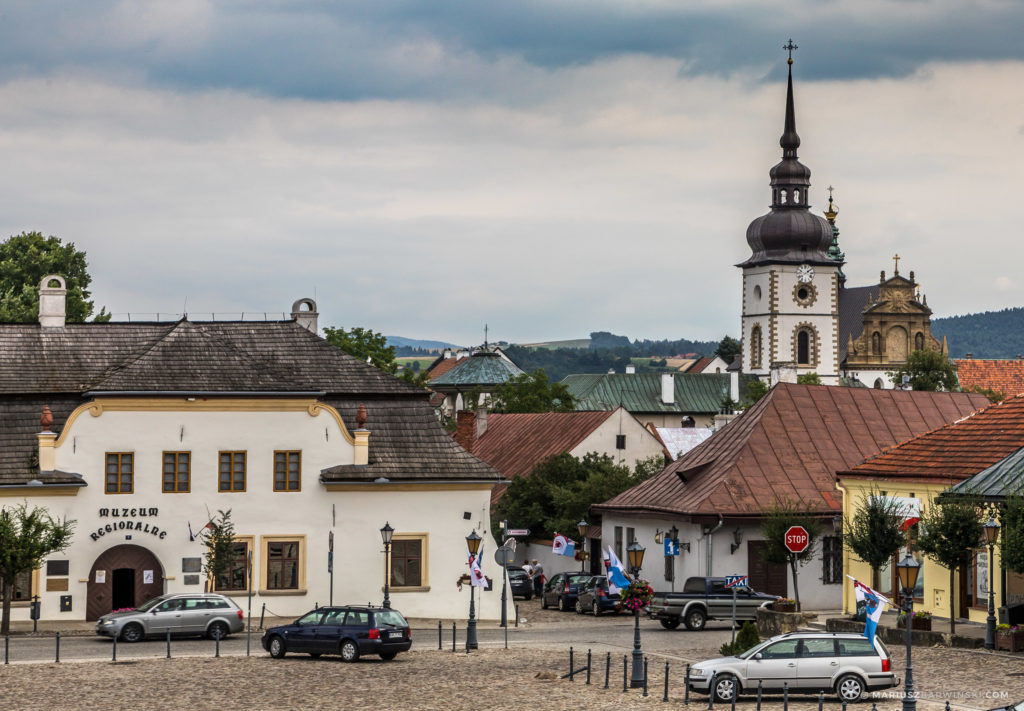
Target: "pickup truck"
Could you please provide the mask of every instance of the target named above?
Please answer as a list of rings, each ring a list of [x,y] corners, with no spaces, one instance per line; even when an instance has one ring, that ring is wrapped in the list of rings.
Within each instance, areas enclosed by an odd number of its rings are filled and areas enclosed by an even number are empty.
[[[656,592],[648,608],[648,614],[659,621],[665,629],[676,629],[682,621],[689,630],[699,630],[703,628],[707,620],[730,620],[732,616],[733,590],[725,587],[725,578],[690,577],[686,580],[682,592]],[[747,586],[736,586],[736,621],[756,620],[756,608],[765,607],[780,598],[774,595],[757,592]]]

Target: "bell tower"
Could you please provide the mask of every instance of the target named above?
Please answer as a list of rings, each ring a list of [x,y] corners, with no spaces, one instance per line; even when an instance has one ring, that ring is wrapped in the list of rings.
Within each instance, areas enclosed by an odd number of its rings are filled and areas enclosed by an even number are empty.
[[[783,159],[770,170],[771,211],[755,219],[747,229],[746,238],[753,254],[739,266],[743,271],[742,330],[744,347],[742,371],[768,379],[773,364],[786,363],[794,365],[798,374],[815,372],[825,384],[839,384],[838,315],[838,292],[842,261],[828,254],[834,238],[833,228],[825,218],[811,213],[808,198],[811,171],[799,161],[797,151],[801,142],[796,130],[791,53],[798,47],[790,41],[783,47],[788,53],[788,80],[783,134],[780,139]]]

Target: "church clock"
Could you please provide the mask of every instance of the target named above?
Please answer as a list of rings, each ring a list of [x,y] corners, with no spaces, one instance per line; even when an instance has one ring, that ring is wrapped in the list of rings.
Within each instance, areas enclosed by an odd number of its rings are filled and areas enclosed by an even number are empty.
[[[814,276],[814,270],[809,264],[804,264],[799,266],[796,273],[799,282],[806,284],[811,282]]]

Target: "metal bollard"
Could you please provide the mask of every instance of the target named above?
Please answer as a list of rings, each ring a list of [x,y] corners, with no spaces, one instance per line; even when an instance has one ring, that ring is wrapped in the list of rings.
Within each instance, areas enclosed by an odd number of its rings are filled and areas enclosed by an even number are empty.
[[[442,623],[439,619],[438,624],[438,650],[440,651],[442,648]]]
[[[516,619],[515,620],[515,627],[518,628],[519,624],[519,618],[518,605],[514,605]]]
[[[714,707],[714,687],[716,674],[712,673],[710,680],[709,687],[709,703],[708,707],[709,711],[711,711]]]
[[[734,688],[731,701],[731,711],[736,711],[736,704],[738,693],[738,682],[734,682]]]
[[[60,663],[60,634],[59,630],[56,634],[56,650],[55,663]]]
[[[788,682],[783,681],[783,711],[788,711]]]
[[[586,684],[589,685],[591,684],[591,678],[592,656],[592,651],[588,647],[587,658],[587,669]]]
[[[166,633],[166,658],[169,659],[171,658],[171,636],[169,628]]]
[[[950,711],[950,702],[947,700],[945,703],[945,711]],[[873,711],[877,711],[877,709],[874,702],[873,703]]]
[[[266,603],[263,603],[260,615],[259,628],[261,631],[264,627],[264,620],[266,608]]]
[[[872,711],[877,711],[877,706],[875,702],[873,700],[872,707]],[[949,703],[947,700],[946,705],[946,711],[949,711]]]
[[[622,692],[625,693],[627,692],[627,678],[628,674],[627,665],[627,655],[623,654],[623,687]]]
[[[819,711],[823,711],[824,696],[824,692],[822,691],[823,692],[819,692],[819,700],[818,709]]]
[[[4,642],[4,664],[7,665],[9,664],[9,635],[5,635]]]
[[[117,659],[117,635],[114,635],[112,645],[112,662],[116,663]]]
[[[647,657],[644,657],[644,661],[643,670],[644,674],[643,687],[643,691],[642,696],[647,698],[648,694],[648,661]]]
[[[220,657],[219,648],[220,639],[220,635],[218,634],[216,635],[215,636],[215,657]]]
[[[689,685],[690,667],[689,662],[686,666],[684,681],[684,705],[689,705]]]
[[[570,668],[569,673],[569,678],[570,682],[574,682],[574,651],[572,646],[570,646],[569,653],[569,664]]]
[[[763,681],[759,680],[758,684],[757,695],[757,706],[756,711],[761,711],[762,687]]]
[[[607,689],[609,688],[610,666],[610,652],[607,652],[606,661],[606,668],[604,688]]]
[[[456,624],[453,620],[452,627],[452,653],[456,652]]]
[[[665,663],[664,694],[663,695],[663,703],[668,701],[669,674],[669,663],[667,660]]]
[[[847,701],[848,700],[844,699],[842,701],[842,711],[847,711]]]

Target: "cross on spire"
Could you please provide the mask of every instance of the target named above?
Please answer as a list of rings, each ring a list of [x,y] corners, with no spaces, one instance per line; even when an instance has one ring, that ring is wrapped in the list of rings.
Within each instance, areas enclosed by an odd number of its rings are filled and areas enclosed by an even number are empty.
[[[787,62],[791,65],[793,62],[792,58],[792,54],[794,50],[798,49],[798,46],[794,44],[791,38],[790,38],[787,44],[783,46],[783,49],[788,51],[788,58]]]
[[[894,262],[894,275],[898,275],[898,263],[900,259],[899,253],[895,254],[893,258]]]
[[[485,336],[484,345],[486,351],[488,344],[488,326],[485,322]]]

